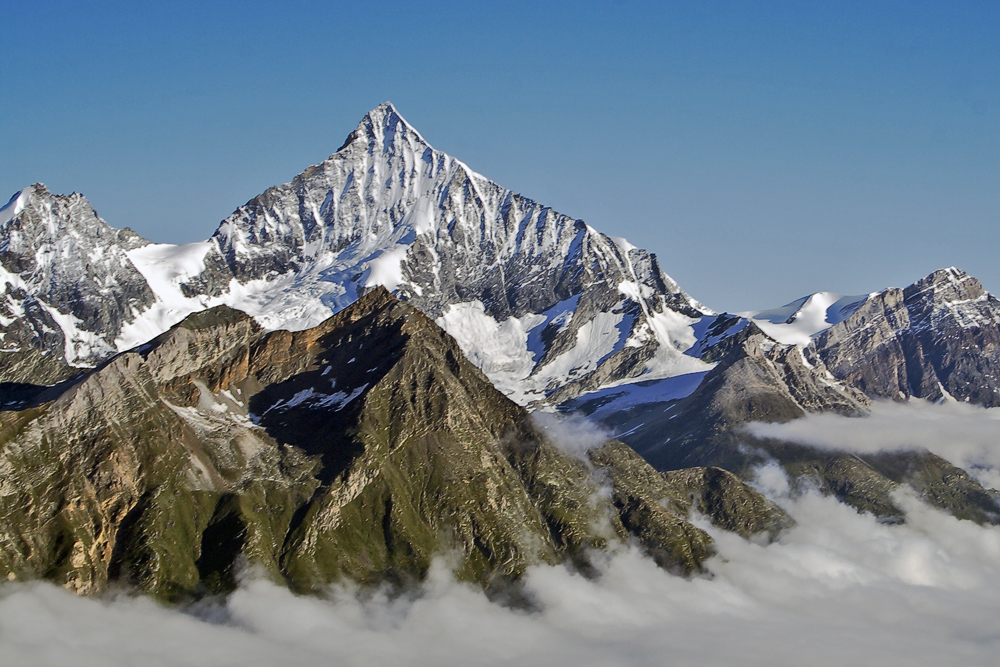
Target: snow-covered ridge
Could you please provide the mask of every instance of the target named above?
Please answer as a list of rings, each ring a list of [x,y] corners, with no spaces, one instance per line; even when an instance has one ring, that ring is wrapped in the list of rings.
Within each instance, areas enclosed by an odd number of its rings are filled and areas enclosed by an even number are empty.
[[[719,317],[684,293],[648,252],[500,186],[432,146],[387,102],[368,113],[337,152],[284,184],[270,188],[226,217],[209,240],[184,245],[152,244],[127,230],[115,230],[101,220],[81,195],[56,196],[37,184],[18,193],[0,212],[0,279],[6,286],[0,302],[0,350],[41,349],[79,366],[92,365],[111,354],[145,342],[192,313],[222,303],[249,313],[266,329],[310,328],[356,300],[365,291],[381,285],[434,318],[503,392],[521,403],[559,402],[638,382],[684,377],[688,380],[661,384],[672,395],[712,368],[701,355],[752,322],[780,344],[806,346],[824,331],[849,318],[873,297],[816,293],[775,310],[746,312],[742,321]],[[940,271],[906,289],[918,296],[925,290],[934,295],[928,312],[914,310],[915,321],[931,328],[940,316],[976,326],[1000,322],[1000,312],[974,279],[953,269]],[[629,395],[646,397],[654,391],[646,384]],[[6,368],[0,355],[0,381]]]
[[[737,314],[753,322],[766,334],[780,343],[796,345],[808,345],[814,337],[848,318],[874,294],[864,295],[848,296],[827,292],[818,292],[799,299],[779,308],[757,311],[748,311]]]
[[[122,346],[179,318],[190,312],[222,302],[250,313],[266,328],[307,329],[351,303],[366,290],[381,284],[429,314],[458,339],[465,352],[509,395],[522,402],[536,401],[554,388],[585,379],[607,364],[622,364],[622,350],[637,348],[624,375],[647,379],[703,370],[707,366],[682,353],[695,342],[691,325],[709,311],[686,295],[659,267],[653,255],[497,185],[453,157],[436,150],[387,102],[366,115],[341,149],[324,162],[309,168],[289,183],[271,188],[227,217],[207,244],[176,252],[164,247],[138,249],[128,255],[159,296],[156,305],[119,341]],[[200,253],[192,269],[174,270],[169,266],[195,252]]]

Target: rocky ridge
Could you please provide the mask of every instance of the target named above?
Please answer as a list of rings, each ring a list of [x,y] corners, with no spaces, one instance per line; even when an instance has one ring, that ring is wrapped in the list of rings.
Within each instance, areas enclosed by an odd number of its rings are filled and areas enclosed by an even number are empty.
[[[188,315],[184,331],[197,330],[205,309],[227,304],[251,314],[256,337],[268,330],[308,331],[382,285],[451,333],[463,353],[508,397],[535,408],[583,411],[606,424],[662,471],[689,466],[720,466],[746,476],[756,462],[777,458],[794,477],[816,477],[824,488],[863,509],[898,518],[890,493],[906,483],[951,512],[981,521],[995,520],[993,496],[948,462],[926,455],[868,460],[817,452],[794,444],[755,440],[741,430],[750,421],[788,421],[813,411],[863,416],[872,399],[961,400],[992,407],[1000,402],[1000,302],[958,269],[941,269],[910,286],[854,297],[817,293],[770,312],[716,315],[686,295],[660,268],[654,256],[503,188],[429,145],[388,103],[368,113],[337,153],[285,184],[268,190],[235,211],[207,241],[179,246],[149,243],[130,232],[107,227],[81,195],[55,196],[38,184],[19,193],[0,212],[0,264],[6,291],[0,305],[0,409],[25,416],[79,390],[78,377],[118,352],[155,338]],[[360,377],[323,393],[304,380],[297,392],[244,417],[264,420],[239,427],[292,434],[343,414],[372,387]],[[200,424],[211,422],[222,403],[188,405],[195,388],[169,404],[201,411]],[[613,504],[658,518],[658,510],[618,489]],[[308,457],[333,445],[293,444]],[[409,417],[434,423],[443,415],[424,411]],[[675,518],[695,505],[673,504]],[[277,391],[254,386],[253,395]]]
[[[583,457],[568,454],[540,430],[524,410],[498,392],[464,356],[455,341],[421,313],[378,288],[319,326],[298,332],[265,332],[249,316],[223,306],[197,313],[147,344],[116,356],[50,400],[22,410],[0,412],[0,565],[8,579],[47,578],[82,593],[99,592],[115,582],[129,583],[167,600],[229,590],[242,563],[300,591],[312,591],[343,577],[369,583],[418,581],[436,556],[451,556],[457,575],[501,592],[531,563],[568,561],[586,569],[590,552],[620,540],[635,539],[664,566],[680,572],[696,572],[712,550],[710,537],[686,521],[688,486],[679,492],[625,445],[610,440]],[[780,517],[746,505],[741,522],[768,531],[780,525]],[[753,497],[758,494],[744,484],[738,492]]]
[[[155,296],[126,253],[149,243],[132,231],[111,228],[97,214],[81,194],[53,195],[39,183],[18,193],[0,212],[0,278],[4,282],[0,303],[0,382],[52,383],[73,374],[73,368],[90,368],[117,351],[115,341],[124,326],[155,302]]]

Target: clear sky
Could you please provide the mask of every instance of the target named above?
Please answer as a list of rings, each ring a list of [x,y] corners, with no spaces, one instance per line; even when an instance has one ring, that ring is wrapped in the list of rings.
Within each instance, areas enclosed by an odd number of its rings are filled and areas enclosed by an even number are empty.
[[[910,282],[938,267],[959,265],[1000,293],[1000,2],[634,2],[630,0],[564,3],[377,2],[191,3],[1,1],[0,196],[5,199],[30,183],[42,181],[56,192],[82,191],[111,225],[131,227],[156,242],[184,242],[205,239],[232,210],[269,186],[283,182],[332,153],[368,110],[389,99],[429,142],[507,187],[657,253],[665,270],[696,298],[719,311],[777,306],[818,289],[857,294]]]

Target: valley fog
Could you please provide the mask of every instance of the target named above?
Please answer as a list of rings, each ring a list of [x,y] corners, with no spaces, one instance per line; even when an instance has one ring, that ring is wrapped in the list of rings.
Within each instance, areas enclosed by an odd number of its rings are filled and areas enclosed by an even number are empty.
[[[1000,644],[1000,528],[958,520],[901,491],[895,499],[906,512],[906,524],[890,526],[806,487],[794,491],[778,465],[759,467],[754,485],[784,508],[797,524],[766,546],[699,523],[716,541],[718,554],[707,563],[707,573],[687,579],[666,573],[632,546],[623,545],[597,558],[599,575],[591,580],[564,567],[530,567],[523,586],[536,611],[505,607],[489,601],[480,590],[452,579],[446,559],[439,559],[417,594],[397,596],[332,587],[324,597],[301,597],[245,572],[241,587],[228,598],[174,609],[122,593],[101,599],[79,598],[48,583],[6,584],[0,588],[0,660],[3,664],[148,665],[396,664],[697,665],[755,664],[872,665],[993,664]],[[948,421],[953,441],[981,441],[983,420],[968,415]],[[847,426],[853,439],[867,427],[884,434],[889,418],[854,420]]]

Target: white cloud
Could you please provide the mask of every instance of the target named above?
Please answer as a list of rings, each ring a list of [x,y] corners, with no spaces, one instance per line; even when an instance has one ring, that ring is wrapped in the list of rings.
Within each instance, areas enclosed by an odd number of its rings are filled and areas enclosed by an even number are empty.
[[[928,450],[966,470],[989,488],[1000,488],[1000,408],[988,409],[961,403],[933,404],[916,399],[903,403],[875,403],[869,417],[853,418],[830,414],[811,415],[783,424],[754,423],[748,426],[750,432],[759,437],[772,437],[826,449],[848,451],[861,454],[901,450]]]
[[[995,664],[1000,646],[1000,529],[955,519],[905,495],[898,498],[910,520],[904,525],[886,525],[813,491],[794,498],[784,493],[780,473],[772,467],[759,476],[798,523],[771,545],[754,544],[708,527],[718,541],[719,555],[710,562],[711,577],[685,579],[669,575],[631,548],[623,547],[603,561],[601,578],[591,581],[563,567],[535,567],[527,574],[526,587],[543,609],[533,614],[492,605],[479,591],[453,580],[442,562],[433,569],[421,596],[393,599],[379,594],[361,599],[350,589],[333,589],[327,598],[300,597],[265,581],[248,581],[225,602],[182,611],[164,608],[149,601],[121,596],[111,601],[80,599],[47,583],[0,586],[0,663],[24,665],[272,665],[276,664],[541,665],[882,665]]]
[[[590,500],[591,507],[595,510],[592,521],[591,528],[595,533],[611,540],[617,539],[611,518],[612,511],[611,498],[614,489],[607,471],[594,467],[587,453],[605,444],[611,437],[607,430],[597,423],[579,414],[562,415],[538,411],[531,414],[534,423],[560,451],[583,462],[590,473],[590,477],[594,487]]]
[[[539,411],[532,413],[532,418],[537,426],[565,453],[587,461],[586,452],[601,446],[612,436],[600,425],[578,414],[561,415]]]

